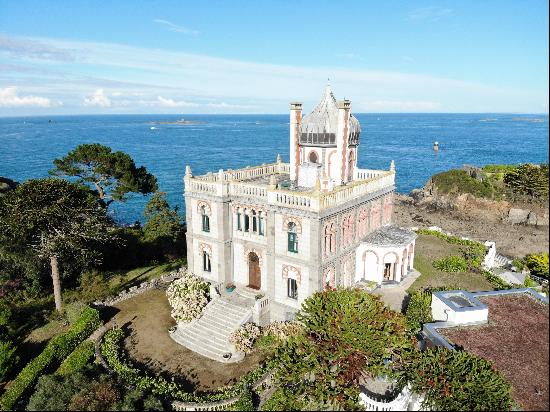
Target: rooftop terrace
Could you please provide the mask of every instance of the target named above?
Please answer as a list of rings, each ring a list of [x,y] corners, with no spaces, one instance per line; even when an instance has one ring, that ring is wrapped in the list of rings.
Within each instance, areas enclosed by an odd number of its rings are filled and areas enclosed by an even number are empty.
[[[489,308],[487,324],[457,326],[453,327],[446,326],[438,328],[438,332],[450,343],[483,358],[493,361],[497,369],[503,373],[511,383],[514,400],[525,410],[549,410],[549,313],[548,304],[537,299],[531,293],[517,293],[478,293],[475,297]]]
[[[395,171],[356,169],[353,182],[345,185],[335,187],[332,191],[324,192],[316,188],[306,188],[294,186],[290,179],[290,164],[279,161],[275,163],[235,170],[221,170],[217,173],[209,173],[199,176],[192,176],[190,169],[186,170],[185,181],[185,194],[203,194],[222,197],[227,196],[244,197],[264,203],[319,212],[371,193],[387,188],[393,188],[395,179]]]

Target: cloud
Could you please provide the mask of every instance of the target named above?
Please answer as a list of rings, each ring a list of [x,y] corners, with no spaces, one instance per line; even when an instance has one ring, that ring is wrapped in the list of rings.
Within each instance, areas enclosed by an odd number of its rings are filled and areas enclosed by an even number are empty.
[[[430,7],[425,7],[423,8],[418,8],[411,11],[407,16],[406,20],[413,21],[426,21],[435,22],[440,20],[443,18],[452,16],[454,13],[453,9],[448,8]]]
[[[162,25],[170,31],[195,36],[199,35],[200,33],[199,31],[187,28],[183,26],[178,25],[169,21],[161,19],[154,19],[153,22]]]
[[[87,107],[91,106],[102,107],[111,107],[112,102],[104,93],[103,89],[97,89],[93,95],[88,96],[84,98],[82,105]]]
[[[525,87],[512,87],[498,83],[465,81],[451,78],[403,72],[372,70],[367,68],[319,67],[263,63],[166,50],[107,43],[83,42],[39,38],[33,40],[62,49],[78,50],[77,61],[53,66],[48,63],[24,61],[25,66],[37,69],[56,69],[56,74],[18,73],[8,66],[9,72],[0,72],[0,84],[19,86],[28,93],[40,96],[53,96],[64,102],[63,113],[82,113],[84,95],[91,111],[106,113],[178,113],[185,109],[198,113],[281,113],[287,110],[288,102],[297,99],[303,102],[305,112],[317,103],[329,77],[336,96],[351,98],[354,112],[367,111],[507,112],[540,112],[540,107],[548,101],[548,79],[540,79],[541,86],[536,89]],[[90,77],[88,73],[101,73],[101,77]],[[20,60],[15,59],[9,64],[19,64]]]
[[[0,52],[4,52],[14,57],[25,57],[35,59],[61,61],[72,61],[76,58],[73,50],[60,48],[50,44],[46,44],[39,41],[29,39],[12,37],[0,34]]]
[[[49,98],[37,96],[18,96],[17,91],[17,87],[13,86],[11,86],[4,88],[0,88],[0,107],[12,108],[29,107],[40,107],[45,108],[57,106],[61,106],[63,104],[60,102],[52,102]]]

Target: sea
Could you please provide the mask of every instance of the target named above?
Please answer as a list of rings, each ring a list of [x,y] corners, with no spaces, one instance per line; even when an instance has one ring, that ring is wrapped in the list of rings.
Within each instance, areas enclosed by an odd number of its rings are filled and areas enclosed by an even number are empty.
[[[183,181],[186,165],[190,165],[195,175],[222,169],[234,169],[274,162],[278,153],[288,162],[289,152],[289,115],[184,115],[185,120],[196,121],[196,124],[152,124],[152,122],[171,122],[181,119],[183,115],[87,115],[75,116],[0,118],[0,175],[21,182],[31,178],[46,177],[53,166],[53,160],[62,157],[81,143],[99,143],[130,154],[138,166],[144,166],[157,177],[161,191],[165,192],[171,205],[184,212]],[[412,189],[422,187],[433,174],[453,168],[460,168],[464,165],[549,163],[549,115],[503,114],[355,114],[361,124],[358,168],[388,169],[393,159],[396,166],[396,184],[398,193],[409,193]],[[111,213],[120,224],[128,224],[143,220],[143,208],[149,197],[141,195],[132,195],[126,202],[110,205]],[[437,140],[440,150],[436,153],[432,147]]]

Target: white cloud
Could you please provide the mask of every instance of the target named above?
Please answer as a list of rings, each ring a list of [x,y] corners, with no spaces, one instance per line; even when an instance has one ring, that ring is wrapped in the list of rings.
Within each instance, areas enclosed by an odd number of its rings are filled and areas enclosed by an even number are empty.
[[[110,107],[111,107],[112,103],[110,99],[104,93],[103,89],[97,89],[93,95],[87,96],[84,99],[82,105],[85,106]]]
[[[52,102],[49,98],[37,96],[19,96],[17,93],[17,87],[13,86],[11,86],[4,88],[0,88],[0,107],[12,108],[25,107],[41,107],[45,108],[62,105],[62,102]]]
[[[181,26],[166,20],[160,19],[154,19],[153,22],[159,24],[163,25],[165,27],[170,31],[195,36],[199,35],[200,33],[199,31],[187,28],[188,27]]]
[[[418,8],[410,12],[407,17],[407,20],[414,21],[426,21],[435,22],[440,20],[443,18],[451,16],[455,13],[451,8],[427,7],[423,8]]]
[[[354,111],[402,111],[477,112],[539,112],[548,99],[548,79],[540,79],[540,87],[533,89],[525,87],[511,87],[505,84],[472,81],[403,72],[372,70],[367,68],[315,67],[269,64],[157,49],[142,48],[110,43],[98,43],[45,39],[32,39],[62,49],[81,50],[77,63],[68,62],[61,66],[56,66],[57,74],[28,73],[24,76],[14,71],[0,73],[0,83],[24,86],[25,92],[41,96],[56,96],[65,103],[63,111],[67,113],[79,113],[82,107],[82,96],[86,96],[90,106],[93,101],[98,112],[120,113],[177,113],[188,107],[195,113],[286,113],[289,100],[303,101],[306,112],[317,103],[329,77],[336,97],[352,99]],[[103,73],[103,77],[89,77],[83,73]],[[51,68],[45,64],[34,64],[33,68]],[[106,91],[89,96],[90,89]]]
[[[64,61],[70,61],[75,60],[74,51],[69,49],[57,47],[51,44],[44,43],[40,41],[32,39],[21,38],[0,34],[0,51],[8,54],[14,57],[20,57],[45,60]]]

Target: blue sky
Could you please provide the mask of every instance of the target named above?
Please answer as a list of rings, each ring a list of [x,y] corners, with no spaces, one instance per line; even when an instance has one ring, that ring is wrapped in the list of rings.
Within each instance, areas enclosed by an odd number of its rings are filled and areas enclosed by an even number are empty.
[[[345,2],[313,1],[114,1],[47,1],[3,0],[0,4],[0,116],[114,113],[285,113],[291,100],[304,101],[307,110],[320,98],[328,77],[336,97],[351,99],[354,112],[491,112],[548,113],[548,4],[546,0],[504,1],[349,1]]]

